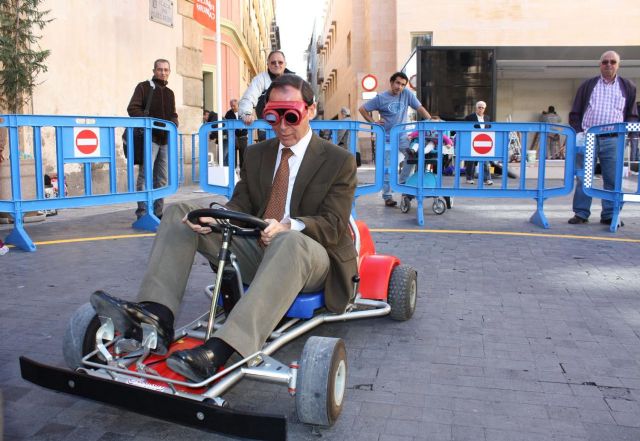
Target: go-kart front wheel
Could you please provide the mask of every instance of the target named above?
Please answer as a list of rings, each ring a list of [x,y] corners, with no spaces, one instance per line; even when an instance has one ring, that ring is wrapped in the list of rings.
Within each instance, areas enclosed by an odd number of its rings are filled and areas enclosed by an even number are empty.
[[[97,332],[101,325],[100,321],[94,309],[90,303],[85,303],[73,313],[70,319],[63,338],[63,353],[64,359],[68,367],[74,370],[82,365],[82,358],[92,351],[96,348],[95,340]]]
[[[346,350],[343,339],[313,336],[306,341],[303,351],[297,378],[296,407],[299,420],[303,423],[324,426],[331,426],[336,421],[342,410],[346,388],[347,374],[347,365]]]
[[[415,269],[408,265],[400,264],[393,269],[389,283],[388,296],[387,300],[391,308],[390,317],[395,320],[402,321],[410,319],[415,311],[417,296],[417,273]]]

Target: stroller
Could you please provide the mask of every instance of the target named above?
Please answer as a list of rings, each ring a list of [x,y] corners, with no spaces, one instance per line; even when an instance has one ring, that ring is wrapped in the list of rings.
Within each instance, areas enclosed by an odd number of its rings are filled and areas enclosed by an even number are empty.
[[[423,188],[434,188],[436,185],[436,174],[427,170],[430,166],[437,174],[437,165],[438,151],[436,150],[438,143],[438,137],[437,133],[433,132],[425,139],[425,169],[423,183]],[[409,164],[413,166],[414,171],[407,179],[404,184],[411,186],[418,187],[419,183],[418,175],[415,170],[418,163],[417,153],[419,149],[418,130],[408,134],[410,146],[404,159]],[[446,171],[451,166],[454,147],[454,141],[448,136],[443,134],[443,166]],[[441,215],[448,209],[452,208],[453,198],[448,196],[441,197],[436,196],[432,205],[433,212],[437,215]],[[406,213],[410,211],[412,201],[416,196],[403,193],[400,204],[401,213]]]

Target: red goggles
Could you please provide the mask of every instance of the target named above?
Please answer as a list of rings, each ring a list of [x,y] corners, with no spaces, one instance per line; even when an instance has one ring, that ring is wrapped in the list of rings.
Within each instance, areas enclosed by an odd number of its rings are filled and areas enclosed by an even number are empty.
[[[307,113],[308,105],[302,101],[269,101],[266,105],[263,112],[263,119],[269,124],[273,126],[279,125],[282,118],[283,118],[287,124],[295,126],[299,125],[301,121]]]

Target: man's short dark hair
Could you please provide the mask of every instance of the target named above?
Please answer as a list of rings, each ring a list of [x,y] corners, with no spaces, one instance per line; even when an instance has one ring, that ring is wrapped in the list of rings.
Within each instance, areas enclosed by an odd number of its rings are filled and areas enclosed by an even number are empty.
[[[170,62],[168,60],[164,59],[156,59],[154,62],[154,69],[158,67],[156,66],[160,63],[167,63],[169,66],[170,68]]]
[[[408,82],[408,78],[406,74],[402,72],[395,72],[390,78],[390,82],[392,82],[393,83],[398,77],[403,79]]]
[[[266,102],[268,102],[272,90],[278,88],[283,88],[286,86],[290,86],[300,91],[304,102],[308,105],[312,105],[315,101],[314,93],[309,83],[299,76],[292,74],[285,74],[278,77],[274,80],[272,82],[266,93]]]
[[[555,113],[555,107],[553,106],[549,106],[548,109],[548,113]]]

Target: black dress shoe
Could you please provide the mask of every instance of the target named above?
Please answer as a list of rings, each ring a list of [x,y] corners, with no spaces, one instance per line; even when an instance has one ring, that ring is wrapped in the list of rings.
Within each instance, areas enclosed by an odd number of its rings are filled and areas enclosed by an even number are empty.
[[[576,215],[575,215],[567,221],[570,224],[583,224],[588,223],[588,219],[583,218]]]
[[[611,225],[612,221],[612,218],[606,219],[602,219],[601,217],[600,222],[602,224],[607,225]],[[621,219],[619,222],[619,227],[623,227],[624,225],[624,223]]]
[[[174,331],[172,326],[161,321],[159,317],[144,308],[144,306],[137,303],[126,301],[112,296],[103,291],[95,291],[90,298],[90,303],[96,311],[98,315],[111,318],[114,324],[114,328],[123,335],[128,338],[134,338],[141,341],[143,336],[141,324],[144,323],[154,326],[157,330],[158,336],[157,346],[154,352],[161,355],[166,354],[167,350],[173,339]]]
[[[172,370],[182,375],[193,382],[200,382],[212,376],[217,372],[218,368],[224,364],[218,361],[213,351],[205,346],[199,346],[191,349],[176,351],[169,356],[166,362],[167,366]]]

